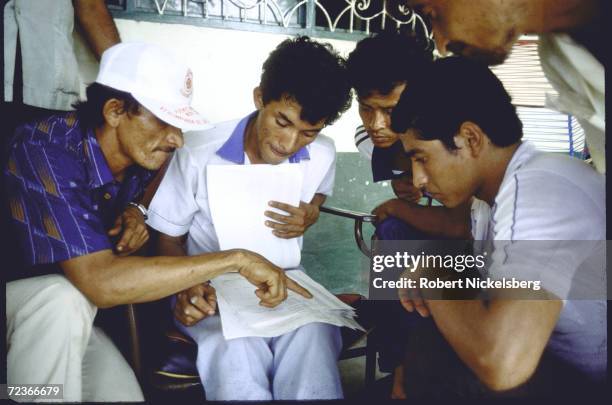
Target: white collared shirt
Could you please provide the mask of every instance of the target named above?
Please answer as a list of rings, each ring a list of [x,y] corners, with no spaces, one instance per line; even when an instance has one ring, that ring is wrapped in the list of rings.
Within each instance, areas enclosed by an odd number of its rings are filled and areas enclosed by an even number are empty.
[[[179,236],[188,233],[186,246],[188,255],[219,251],[219,243],[213,224],[207,196],[206,165],[241,164],[223,157],[217,153],[246,121],[247,117],[241,120],[235,120],[221,123],[208,130],[186,133],[184,146],[176,152],[160,185],[149,207],[149,218],[146,223],[158,231],[171,236]],[[302,201],[310,202],[316,193],[332,195],[335,173],[335,147],[332,139],[320,134],[306,149],[310,159],[301,159],[298,163],[303,171]],[[251,164],[243,150],[244,164]]]

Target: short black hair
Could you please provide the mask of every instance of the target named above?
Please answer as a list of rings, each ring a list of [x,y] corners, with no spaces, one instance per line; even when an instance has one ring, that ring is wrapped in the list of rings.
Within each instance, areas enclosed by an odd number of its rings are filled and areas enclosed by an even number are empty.
[[[417,33],[389,31],[361,40],[350,54],[347,60],[347,66],[351,83],[357,94],[361,98],[370,96],[374,91],[386,96],[398,85],[411,80],[418,80],[426,66],[433,61],[433,49],[427,37],[415,34]]]
[[[263,65],[260,86],[264,105],[271,101],[278,101],[285,97],[296,101],[302,108],[301,119],[313,124],[323,120],[327,126],[335,121],[350,107],[351,101],[350,85],[347,77],[345,60],[334,50],[330,44],[316,42],[305,36],[301,36],[296,38],[284,40],[271,52]]]
[[[519,142],[523,135],[522,125],[510,96],[499,79],[485,64],[459,57],[450,57],[436,60],[426,72],[421,81],[415,82],[409,91],[404,91],[397,105],[393,110],[391,127],[395,132],[402,133],[409,129],[416,130],[420,138],[426,140],[441,140],[448,150],[456,149],[453,138],[457,134],[462,123],[469,121],[478,125],[486,134],[494,145],[501,147],[509,146]]]
[[[124,105],[124,110],[129,113],[135,115],[139,113],[140,109],[140,103],[129,93],[114,89],[110,87],[94,82],[87,87],[86,91],[87,101],[79,101],[72,106],[76,109],[77,117],[81,125],[87,128],[100,128],[104,123],[103,106],[109,100],[114,98],[123,101]]]

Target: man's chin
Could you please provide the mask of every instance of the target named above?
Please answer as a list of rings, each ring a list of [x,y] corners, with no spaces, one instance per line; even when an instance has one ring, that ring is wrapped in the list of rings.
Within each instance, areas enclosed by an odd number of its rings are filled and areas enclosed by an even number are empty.
[[[169,154],[164,158],[159,158],[151,159],[141,162],[137,162],[137,164],[147,170],[153,171],[158,170],[161,168],[168,158],[169,158],[170,154]]]
[[[463,56],[487,65],[490,66],[500,65],[504,63],[507,59],[509,57],[509,53],[505,52],[481,51],[475,51],[471,52],[466,52]]]
[[[270,154],[270,156],[262,156],[263,160],[265,164],[276,165],[280,164],[281,163],[287,159],[286,157],[281,157],[275,154]]]
[[[394,142],[388,141],[382,142],[373,140],[372,142],[375,147],[382,148],[388,148],[392,146]]]

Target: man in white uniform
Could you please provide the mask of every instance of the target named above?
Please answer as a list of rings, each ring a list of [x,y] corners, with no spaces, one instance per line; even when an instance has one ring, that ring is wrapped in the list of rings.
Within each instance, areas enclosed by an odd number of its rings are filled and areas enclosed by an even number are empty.
[[[206,177],[207,165],[281,164],[286,163],[300,165],[303,173],[301,204],[297,207],[272,201],[271,206],[286,211],[286,215],[266,211],[267,224],[278,238],[299,238],[319,217],[319,207],[332,192],[335,170],[335,148],[331,139],[319,134],[323,127],[335,121],[350,105],[350,90],[343,61],[329,45],[317,43],[306,37],[283,41],[264,62],[260,85],[252,92],[257,111],[239,120],[222,123],[210,130],[188,134],[184,148],[176,154],[150,206],[149,225],[161,232],[158,252],[164,255],[190,255],[219,251],[219,244],[210,213]],[[177,326],[198,343],[197,367],[208,400],[330,399],[342,398],[339,373],[336,362],[341,349],[341,339],[338,327],[322,323],[311,323],[286,334],[271,338],[251,337],[225,340],[222,333],[220,317],[215,315],[216,299],[212,286],[203,284],[178,293],[173,303]]]
[[[456,384],[459,379],[471,375],[480,382],[475,395],[509,390],[542,396],[592,395],[605,379],[607,358],[605,282],[605,196],[604,177],[579,159],[536,151],[529,143],[521,142],[522,126],[509,96],[496,76],[483,65],[456,57],[437,60],[421,82],[403,95],[392,116],[392,126],[400,135],[405,151],[411,156],[415,186],[425,189],[448,207],[456,206],[475,196],[491,206],[492,210],[480,237],[493,243],[491,263],[487,270],[491,279],[513,278],[541,282],[541,290],[519,291],[533,299],[508,298],[507,291],[493,290],[488,300],[446,301],[409,297],[402,293],[401,303],[409,310],[420,308],[419,313],[431,316],[454,357],[454,364],[463,364],[464,369],[454,374],[449,370],[457,369],[433,360],[432,352],[422,351],[438,377],[419,387],[419,376],[427,371],[413,369],[419,361],[406,362],[406,393],[414,395],[459,395],[468,391],[468,385]],[[409,357],[416,355],[412,346]],[[444,351],[437,347],[433,353]]]

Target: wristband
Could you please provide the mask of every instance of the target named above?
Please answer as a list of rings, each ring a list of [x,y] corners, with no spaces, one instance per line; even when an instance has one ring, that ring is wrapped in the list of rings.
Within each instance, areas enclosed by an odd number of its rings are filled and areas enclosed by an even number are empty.
[[[137,208],[142,215],[145,221],[146,220],[148,219],[148,212],[146,208],[141,204],[139,204],[134,202],[130,202],[126,205],[131,206]]]

